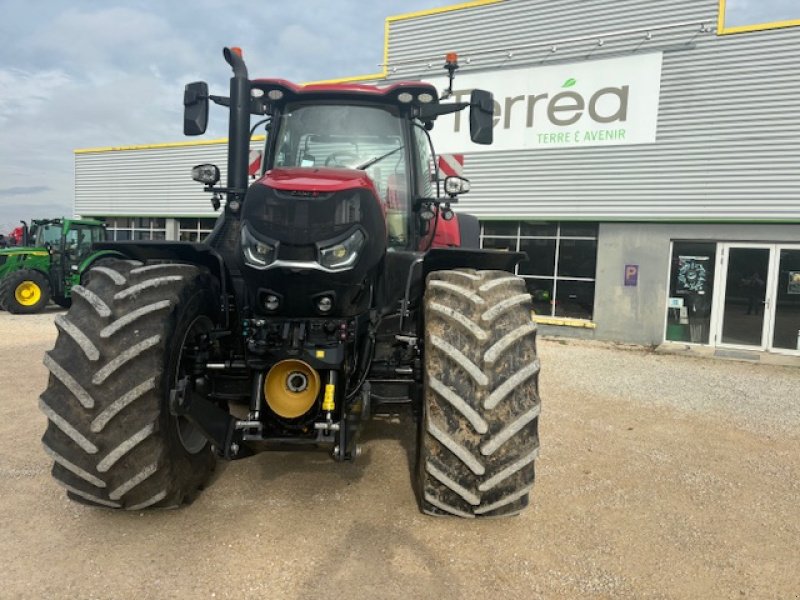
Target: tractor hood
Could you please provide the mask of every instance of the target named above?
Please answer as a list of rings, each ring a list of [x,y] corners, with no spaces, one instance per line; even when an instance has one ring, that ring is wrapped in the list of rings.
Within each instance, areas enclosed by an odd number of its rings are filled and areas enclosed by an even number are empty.
[[[373,183],[364,170],[341,168],[314,167],[292,167],[288,168],[274,168],[269,171],[256,183],[268,186],[277,190],[293,192],[328,193],[358,188],[370,190],[377,196],[377,192]]]
[[[249,187],[242,209],[241,248],[242,272],[251,296],[251,305],[262,311],[265,297],[280,297],[280,309],[270,314],[298,316],[318,314],[315,298],[325,295],[333,299],[332,309],[325,314],[335,316],[352,316],[364,312],[369,306],[375,273],[386,251],[387,236],[384,212],[371,179],[362,171],[343,168],[275,168]]]
[[[334,239],[358,226],[362,227],[367,235],[381,246],[385,245],[386,233],[383,212],[374,183],[364,171],[344,168],[276,168],[269,171],[248,190],[243,210],[243,220],[257,235],[294,246],[312,245]]]
[[[47,249],[39,247],[21,246],[14,246],[0,249],[0,256],[10,256],[22,254],[29,254],[45,256],[49,255]]]

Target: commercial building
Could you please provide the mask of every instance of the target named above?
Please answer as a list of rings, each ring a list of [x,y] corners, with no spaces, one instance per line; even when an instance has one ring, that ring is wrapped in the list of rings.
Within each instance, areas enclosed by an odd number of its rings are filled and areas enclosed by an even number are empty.
[[[461,120],[441,118],[432,132],[438,151],[463,153],[472,191],[461,199],[459,210],[477,215],[482,221],[481,240],[485,247],[524,250],[530,258],[518,267],[534,297],[537,318],[550,333],[645,344],[677,343],[800,354],[800,83],[795,62],[800,50],[800,21],[726,29],[724,0],[673,0],[658,3],[635,0],[487,0],[388,19],[383,72],[351,79],[367,81],[423,78],[443,87],[442,57],[458,49],[461,67],[456,76],[456,91],[482,87],[495,93],[495,143],[487,148],[470,145]],[[207,198],[186,175],[193,164],[208,162],[225,165],[225,146],[218,141],[76,151],[76,214],[105,218],[118,239],[199,239],[212,227],[214,215]]]

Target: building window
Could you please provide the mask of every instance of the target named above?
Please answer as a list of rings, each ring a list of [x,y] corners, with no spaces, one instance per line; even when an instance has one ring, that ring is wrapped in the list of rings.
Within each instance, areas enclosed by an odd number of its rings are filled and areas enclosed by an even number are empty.
[[[215,224],[217,218],[183,218],[178,219],[179,229],[179,241],[201,242],[209,235]]]
[[[132,240],[166,240],[166,218],[160,218],[138,217],[133,218],[123,217],[95,217],[99,220],[103,221],[106,225],[108,233],[110,239],[117,241]]]
[[[717,247],[715,242],[674,241],[672,253],[665,340],[671,341],[709,344],[710,326]]]
[[[483,221],[481,225],[481,244],[483,248],[525,252],[528,258],[519,264],[516,272],[525,279],[527,287],[533,298],[534,311],[537,315],[586,319],[592,319],[594,303],[598,223],[523,221]]]
[[[717,34],[741,33],[796,26],[800,26],[800,8],[798,8],[797,3],[790,0],[760,0],[756,2],[751,2],[728,0],[719,0],[719,11],[717,27]]]

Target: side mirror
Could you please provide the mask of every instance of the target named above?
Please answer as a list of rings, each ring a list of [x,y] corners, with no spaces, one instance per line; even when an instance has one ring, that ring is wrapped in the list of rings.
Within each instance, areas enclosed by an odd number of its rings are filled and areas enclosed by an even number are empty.
[[[487,145],[493,143],[493,130],[494,108],[493,93],[483,90],[476,89],[471,92],[470,107],[470,137],[473,142],[479,144]]]
[[[189,136],[198,135],[205,133],[207,126],[209,107],[209,101],[208,86],[206,82],[194,82],[186,85],[184,93],[184,134]]]

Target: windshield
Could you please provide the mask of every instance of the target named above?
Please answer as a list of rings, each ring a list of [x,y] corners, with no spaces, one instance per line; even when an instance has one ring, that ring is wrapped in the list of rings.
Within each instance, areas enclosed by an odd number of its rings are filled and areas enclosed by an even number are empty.
[[[61,224],[46,224],[48,225],[37,226],[35,233],[35,247],[44,247],[47,243],[54,244],[58,244],[60,241],[62,228]]]
[[[289,105],[281,116],[276,137],[274,167],[335,168],[359,169],[365,171],[373,182],[386,211],[390,245],[402,246],[406,243],[408,195],[406,155],[403,138],[403,119],[387,109],[375,106],[324,104],[302,105]]]

